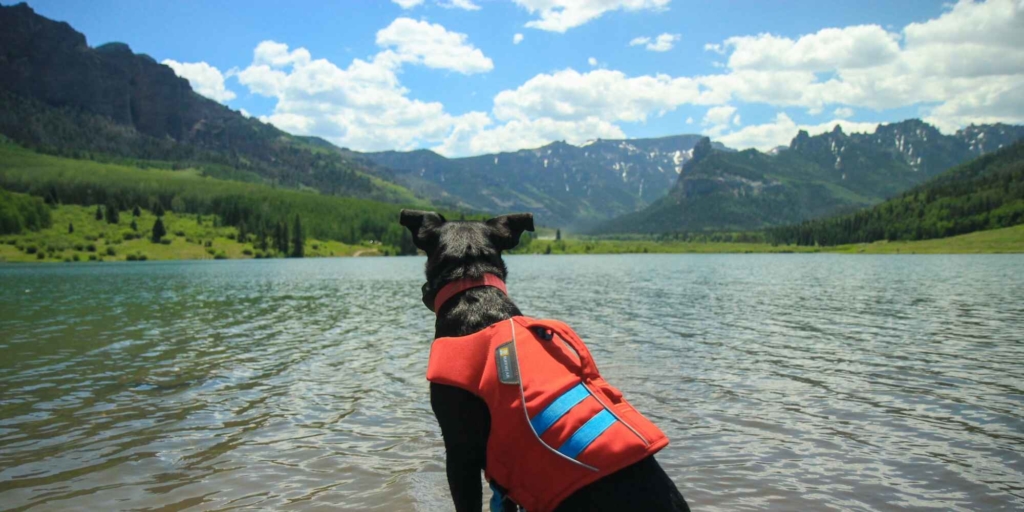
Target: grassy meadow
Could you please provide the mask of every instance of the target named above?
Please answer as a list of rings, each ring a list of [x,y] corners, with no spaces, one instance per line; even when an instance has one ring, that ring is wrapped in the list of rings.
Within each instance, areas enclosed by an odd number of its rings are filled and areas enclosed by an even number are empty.
[[[829,248],[827,252],[875,254],[969,254],[992,253],[1024,253],[1024,224],[1005,228],[982,231],[946,238],[915,241],[897,241],[889,242],[883,241],[866,244],[852,244]]]
[[[47,262],[208,259],[233,259],[280,256],[271,248],[266,252],[259,250],[253,236],[249,235],[245,242],[237,241],[237,228],[219,226],[219,219],[211,215],[165,213],[163,220],[167,234],[161,243],[152,243],[150,236],[157,217],[150,211],[142,210],[139,217],[133,217],[131,211],[121,211],[117,225],[96,219],[96,207],[62,205],[52,210],[52,226],[38,231],[27,231],[21,234],[0,236],[0,262]],[[378,244],[351,245],[335,241],[324,241],[307,238],[305,244],[305,257],[360,256],[381,255],[385,250]],[[134,231],[131,226],[133,219],[138,229]],[[73,232],[69,233],[69,226],[73,227]]]

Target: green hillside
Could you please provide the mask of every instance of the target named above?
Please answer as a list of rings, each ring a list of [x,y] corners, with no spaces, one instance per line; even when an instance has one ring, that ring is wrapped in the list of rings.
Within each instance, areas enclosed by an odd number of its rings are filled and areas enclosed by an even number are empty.
[[[96,219],[96,207],[72,205],[44,206],[51,221],[50,226],[34,230],[24,230],[18,235],[0,235],[0,262],[144,261],[153,260],[269,258],[289,256],[295,245],[286,253],[279,251],[273,238],[268,236],[265,246],[255,233],[239,234],[238,228],[222,225],[217,216],[167,212],[160,219],[167,233],[158,243],[150,238],[158,217],[148,210],[140,209],[138,218],[129,211],[120,212],[119,219],[112,223],[105,217]],[[352,244],[305,238],[303,257],[318,257],[393,254],[397,248],[373,243]],[[30,197],[0,190],[0,195]],[[100,205],[99,210],[105,214],[105,208]]]
[[[415,251],[407,232],[396,221],[401,206],[360,199],[342,198],[251,183],[222,180],[202,176],[195,169],[176,171],[137,168],[121,165],[43,155],[11,144],[0,144],[0,188],[44,198],[49,204],[113,205],[124,213],[139,205],[143,209],[172,211],[177,214],[214,215],[224,224],[255,235],[272,233],[281,222],[289,225],[299,216],[309,238],[353,244],[377,242],[403,253]]]
[[[768,234],[770,241],[781,244],[820,245],[828,246],[853,243],[864,243],[882,240],[920,240],[941,238],[984,230],[1006,227],[1024,223],[1024,140],[952,169],[927,182],[875,207],[850,214],[805,222],[797,225],[770,229]]]

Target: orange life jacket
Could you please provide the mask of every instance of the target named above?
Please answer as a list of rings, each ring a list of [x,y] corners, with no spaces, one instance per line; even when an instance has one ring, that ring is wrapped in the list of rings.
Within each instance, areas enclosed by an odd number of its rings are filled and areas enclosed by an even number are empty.
[[[491,429],[487,444],[485,477],[506,489],[510,498],[530,512],[551,510],[577,490],[659,451],[668,444],[668,439],[659,429],[624,400],[621,392],[602,379],[588,350],[573,330],[563,323],[553,320],[538,320],[521,316],[501,321],[469,336],[438,338],[432,344],[426,378],[431,382],[463,388],[486,401],[491,417]]]

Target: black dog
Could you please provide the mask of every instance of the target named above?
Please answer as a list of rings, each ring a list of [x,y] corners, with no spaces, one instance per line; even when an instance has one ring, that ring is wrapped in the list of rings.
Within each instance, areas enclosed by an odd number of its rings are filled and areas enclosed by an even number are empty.
[[[400,223],[410,230],[416,246],[427,254],[426,281],[422,288],[423,303],[433,310],[435,296],[447,283],[464,278],[478,279],[490,273],[506,280],[508,272],[500,253],[516,247],[523,231],[533,231],[532,214],[518,214],[497,217],[488,221],[448,221],[438,213],[402,210]],[[431,405],[441,428],[446,450],[447,478],[457,511],[480,511],[482,503],[481,472],[484,468],[491,419],[488,407],[482,399],[467,391],[456,387],[431,383]],[[638,462],[578,490],[558,506],[559,511],[587,510],[688,511],[688,507],[683,497],[652,455]],[[452,297],[436,310],[435,338],[469,335],[495,323],[523,314],[502,290],[488,286],[468,289]]]

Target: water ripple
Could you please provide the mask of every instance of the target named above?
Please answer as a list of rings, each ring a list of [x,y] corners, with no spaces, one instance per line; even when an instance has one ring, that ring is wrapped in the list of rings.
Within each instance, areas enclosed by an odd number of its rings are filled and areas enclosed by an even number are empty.
[[[353,510],[450,509],[443,464],[443,444],[429,406],[424,372],[433,320],[418,299],[423,259],[374,259],[0,266],[0,508],[44,510],[313,509],[335,506]],[[528,314],[567,320],[586,338],[604,373],[669,434],[672,442],[658,457],[696,510],[813,509],[872,510],[882,509],[1009,510],[1024,506],[1024,280],[1020,256],[637,255],[576,257],[511,257],[510,293]]]

